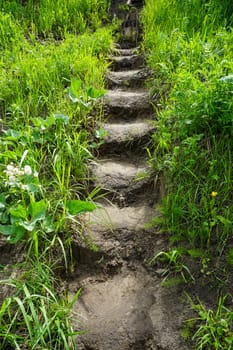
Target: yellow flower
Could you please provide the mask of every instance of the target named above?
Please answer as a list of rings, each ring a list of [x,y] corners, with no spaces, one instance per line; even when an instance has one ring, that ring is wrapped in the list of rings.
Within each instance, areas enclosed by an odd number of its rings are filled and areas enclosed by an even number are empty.
[[[212,191],[211,194],[212,197],[216,197],[218,194],[218,192]]]

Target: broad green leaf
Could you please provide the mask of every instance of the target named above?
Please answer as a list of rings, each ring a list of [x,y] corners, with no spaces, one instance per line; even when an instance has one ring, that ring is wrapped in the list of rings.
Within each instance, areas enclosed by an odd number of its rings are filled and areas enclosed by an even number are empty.
[[[79,102],[80,96],[78,99],[78,97],[80,93],[82,81],[81,80],[73,79],[72,79],[70,87],[68,89],[68,93],[70,98],[74,103]]]
[[[34,142],[37,143],[41,143],[43,142],[43,138],[41,136],[41,132],[38,130],[34,130],[32,133],[32,137]]]
[[[43,124],[44,130],[54,125],[55,123],[55,115],[51,114],[53,115],[47,117],[43,122]]]
[[[0,197],[0,209],[4,209],[6,206],[6,198],[4,194],[1,194]]]
[[[16,130],[10,129],[6,129],[8,130],[3,131],[4,135],[8,137],[6,138],[9,140],[16,140],[21,136],[21,132]]]
[[[25,228],[24,228],[20,226],[15,226],[14,228],[14,232],[8,237],[8,241],[13,244],[18,242],[19,241],[23,238],[24,238],[25,232]]]
[[[79,100],[76,95],[71,89],[70,87],[68,90],[69,97],[73,103],[77,103]]]
[[[27,219],[27,213],[26,209],[23,205],[19,204],[17,207],[13,208],[12,207],[9,211],[11,215],[14,219],[15,222],[15,219],[20,219],[18,218],[25,220]]]
[[[13,225],[0,225],[0,233],[4,235],[9,235],[13,234],[14,230],[14,229]]]
[[[7,224],[9,221],[9,217],[7,211],[5,210],[6,211],[1,211],[0,214],[0,222],[3,224]]]
[[[10,237],[8,239],[10,243],[15,243],[22,239],[23,238],[25,233],[25,229],[18,225],[14,224],[12,225],[0,225],[0,234],[1,232],[4,236],[5,235]]]
[[[52,217],[47,214],[45,220],[43,220],[41,225],[43,230],[47,233],[50,233],[55,231],[55,227],[53,222]]]
[[[77,97],[77,95],[73,93],[74,92],[70,89],[68,90],[69,92],[69,96],[72,102],[75,103],[79,103],[86,108],[88,108],[90,105],[90,103],[86,102],[84,102],[83,96],[81,96]]]
[[[104,96],[105,92],[104,90],[98,90],[93,87],[89,87],[87,90],[87,96],[92,99],[96,99],[101,97]]]
[[[34,183],[30,183],[26,185],[27,189],[27,191],[31,193],[35,193],[39,191],[40,187],[38,184]],[[35,181],[35,177],[33,180]]]
[[[67,200],[66,205],[67,212],[72,215],[77,215],[81,213],[90,212],[94,211],[96,209],[96,205],[92,202],[88,201],[76,200]]]
[[[71,82],[70,89],[75,93],[79,92],[81,88],[82,85],[82,81],[78,79],[72,79]]]
[[[31,222],[45,219],[48,205],[47,201],[44,199],[41,200],[37,202],[32,202],[29,207],[29,212],[31,216]]]
[[[34,229],[36,225],[37,221],[33,221],[29,222],[25,221],[24,222],[22,221],[18,224],[26,230],[30,232],[32,232]]]

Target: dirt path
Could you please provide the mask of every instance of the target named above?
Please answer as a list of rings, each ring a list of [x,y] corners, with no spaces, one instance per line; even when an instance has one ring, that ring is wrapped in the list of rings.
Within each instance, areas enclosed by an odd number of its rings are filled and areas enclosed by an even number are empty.
[[[157,214],[156,205],[159,201],[159,191],[153,187],[153,179],[147,164],[147,158],[145,148],[154,129],[153,122],[153,112],[149,99],[149,95],[144,86],[147,72],[143,66],[143,59],[136,49],[118,49],[114,52],[112,59],[112,70],[108,75],[109,90],[105,97],[105,108],[108,122],[99,126],[108,132],[104,144],[100,150],[100,156],[90,166],[90,171],[94,180],[94,185],[99,186],[108,193],[104,200],[99,200],[99,208],[86,218],[81,238],[78,233],[74,245],[74,256],[77,262],[75,271],[68,282],[68,288],[71,294],[82,288],[82,293],[75,306],[74,321],[75,330],[83,330],[87,332],[77,338],[78,349],[93,350],[117,350],[142,349],[191,350],[184,343],[180,335],[181,323],[184,317],[183,305],[180,296],[179,287],[162,288],[159,273],[148,266],[148,259],[155,253],[164,249],[165,241],[164,237],[156,228],[150,229],[145,226]]]

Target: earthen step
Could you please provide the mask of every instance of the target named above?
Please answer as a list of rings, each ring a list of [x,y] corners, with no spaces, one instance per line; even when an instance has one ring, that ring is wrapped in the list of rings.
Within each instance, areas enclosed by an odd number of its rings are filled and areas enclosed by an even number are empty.
[[[105,191],[109,190],[113,192],[113,195],[111,196],[111,200],[115,198],[119,205],[123,206],[127,203],[133,200],[133,194],[141,190],[144,193],[146,186],[151,189],[150,183],[152,182],[150,173],[151,173],[149,166],[144,162],[130,161],[115,159],[110,160],[100,160],[96,162],[91,162],[90,167],[91,173],[93,174],[95,187],[102,187]]]
[[[83,289],[74,308],[74,331],[86,330],[78,335],[76,343],[77,349],[104,350],[121,350],[152,349],[150,345],[154,330],[149,313],[155,302],[154,291],[156,284],[151,282],[151,278],[146,270],[139,267],[135,273],[127,270],[120,275],[116,275],[106,281],[103,280],[90,285],[86,284]],[[75,294],[77,286],[70,284],[69,288],[70,294]]]
[[[151,103],[150,105],[150,100],[149,93],[144,91],[133,91],[113,90],[109,90],[104,97],[103,102],[104,100],[104,108],[106,116],[114,118],[118,120],[122,118],[122,119],[126,120],[133,119],[148,117],[152,114],[153,110]]]
[[[145,80],[148,78],[149,74],[148,70],[144,69],[136,69],[132,70],[126,71],[108,72],[106,77],[107,79],[108,87],[109,89],[116,88],[126,89],[129,88],[141,88],[145,86]]]
[[[132,48],[128,49],[123,49],[119,47],[121,46],[114,48],[112,51],[114,55],[112,56],[130,56],[138,54],[139,50],[139,47]]]
[[[132,206],[120,208],[115,205],[102,205],[98,208],[92,212],[84,215],[86,224],[86,230],[88,230],[93,241],[98,245],[103,238],[103,234],[108,233],[112,235],[113,234],[120,231],[125,231],[130,232],[134,234],[138,233],[142,234],[143,231],[151,231],[145,227],[154,217],[160,215],[158,211],[154,207],[142,202],[142,203]]]
[[[127,69],[134,69],[143,67],[144,59],[142,55],[131,55],[129,56],[114,56],[110,57],[111,61],[111,69],[115,71]]]
[[[105,142],[103,146],[112,147],[116,146],[120,148],[124,144],[128,144],[136,142],[141,141],[146,137],[148,138],[155,129],[153,125],[149,121],[140,121],[132,123],[120,123],[102,124],[102,128],[104,129],[107,134],[104,138],[104,142]]]
[[[153,205],[149,205],[147,201],[141,202],[128,207],[120,208],[115,205],[107,205],[99,204],[99,207],[91,213],[83,214],[80,218],[83,225],[82,230],[79,225],[78,230],[74,228],[74,232],[77,232],[77,236],[73,236],[72,246],[73,244],[73,255],[74,259],[83,264],[89,259],[89,263],[93,264],[98,261],[104,258],[106,263],[112,257],[116,258],[120,261],[131,256],[138,257],[143,250],[149,249],[145,247],[147,240],[144,235],[147,234],[148,242],[150,241],[150,235],[154,235],[159,232],[154,227],[150,227],[149,223],[156,217],[161,215]]]

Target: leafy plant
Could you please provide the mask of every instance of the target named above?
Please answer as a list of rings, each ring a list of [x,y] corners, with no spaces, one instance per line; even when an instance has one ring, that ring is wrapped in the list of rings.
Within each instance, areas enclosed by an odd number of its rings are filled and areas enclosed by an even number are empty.
[[[232,326],[233,316],[233,312],[228,308],[224,305],[229,297],[229,295],[225,295],[219,297],[216,311],[209,309],[203,304],[199,300],[197,304],[192,301],[190,297],[189,298],[192,308],[198,313],[198,317],[191,320],[196,322],[197,331],[194,333],[193,339],[195,342],[197,350],[211,349],[222,350],[231,350],[233,343],[233,330]]]
[[[50,232],[51,228],[51,224],[47,225],[51,218],[49,217],[47,212],[48,204],[45,199],[36,200],[36,194],[42,190],[41,189],[38,178],[38,173],[32,170],[29,164],[22,167],[21,163],[19,166],[12,163],[7,165],[5,172],[5,177],[2,182],[3,183],[1,196],[0,198],[1,202],[0,233],[7,235],[11,243],[16,243],[21,239],[25,238],[26,232],[30,232],[32,236],[38,228],[39,223],[43,229]]]
[[[74,337],[80,332],[74,332],[72,328],[70,312],[80,293],[80,289],[75,295],[70,302],[67,295],[58,295],[55,289],[55,280],[48,266],[40,262],[33,263],[29,271],[24,274],[23,278],[12,280],[1,281],[1,285],[5,285],[9,287],[13,290],[11,297],[7,297],[3,302],[0,309],[0,333],[1,345],[5,348],[20,349],[23,347],[33,349],[51,348],[56,349],[75,349]]]
[[[149,263],[153,266],[156,262],[156,260],[159,260],[167,264],[167,265],[163,274],[165,276],[164,280],[166,280],[167,279],[169,275],[173,274],[178,275],[176,274],[181,275],[182,278],[184,282],[193,281],[194,281],[194,278],[191,273],[189,269],[186,265],[182,260],[182,256],[180,251],[176,249],[172,249],[171,251],[165,252],[162,251],[158,253],[153,257],[152,258]]]

